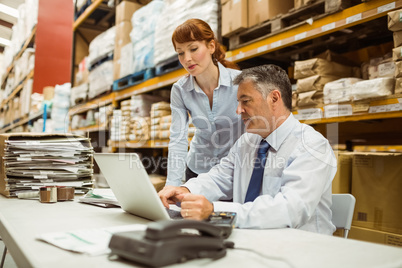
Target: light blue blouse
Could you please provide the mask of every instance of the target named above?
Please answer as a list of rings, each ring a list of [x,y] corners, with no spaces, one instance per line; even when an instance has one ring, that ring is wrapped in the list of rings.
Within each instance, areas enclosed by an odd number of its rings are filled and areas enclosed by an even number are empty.
[[[221,158],[227,155],[228,151],[244,131],[244,125],[240,116],[236,114],[237,104],[237,92],[238,86],[233,85],[233,80],[241,71],[227,68],[218,62],[219,72],[219,86],[214,90],[213,97],[213,104],[211,109],[208,97],[197,85],[193,76],[187,75],[174,84],[171,91],[171,99],[172,121],[170,132],[170,139],[168,157],[168,173],[166,185],[172,185],[176,186],[180,185],[185,171],[186,165],[194,172],[198,174],[208,172],[214,165],[218,164]],[[196,128],[196,132],[191,142],[189,151],[187,134],[190,114],[191,120]]]

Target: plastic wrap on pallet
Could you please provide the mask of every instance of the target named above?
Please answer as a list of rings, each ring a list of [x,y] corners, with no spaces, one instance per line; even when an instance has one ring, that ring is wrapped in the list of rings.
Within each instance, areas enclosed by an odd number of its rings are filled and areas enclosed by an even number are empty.
[[[171,42],[171,36],[176,27],[191,18],[198,18],[206,21],[214,32],[217,37],[218,35],[218,9],[221,2],[216,0],[211,1],[199,0],[177,0],[167,2],[164,10],[159,16],[155,32],[155,44],[154,63],[156,65],[171,57],[176,55],[174,48]],[[176,12],[177,10],[181,10],[181,12]]]
[[[165,4],[163,1],[155,0],[147,5],[137,10],[133,15],[131,20],[133,28],[130,34],[130,38],[133,45],[133,59],[132,68],[131,72],[134,73],[150,68],[154,67],[154,38],[156,23],[157,19],[164,8]]]
[[[113,83],[113,60],[108,60],[90,71],[88,79],[89,81],[89,85],[88,98],[91,99],[111,89],[111,87]]]
[[[66,83],[62,85],[56,85],[54,94],[52,110],[51,111],[51,118],[53,121],[53,133],[66,133],[68,129],[68,125],[69,121],[68,114],[70,105],[71,85],[70,83]]]
[[[150,68],[154,67],[154,46],[149,44],[154,44],[154,35],[152,34],[136,42],[133,46],[133,51],[134,59],[132,63],[132,73],[134,73]]]
[[[22,91],[21,91],[20,95],[21,103],[20,101],[21,116],[24,116],[30,113],[30,99],[32,94],[33,84],[33,79],[28,79],[30,80],[27,80],[23,87]]]
[[[71,91],[71,99],[70,97],[71,106],[74,106],[78,104],[86,101],[87,99],[89,87],[88,83],[84,83],[80,85],[73,87]]]
[[[116,30],[115,26],[113,26],[93,39],[89,45],[89,55],[88,57],[90,66],[105,57],[109,54],[114,51]]]
[[[153,0],[152,2],[134,12],[131,21],[133,29],[130,34],[131,41],[134,43],[142,39],[143,38],[154,34],[157,20],[163,10],[165,6],[164,1],[158,0]]]

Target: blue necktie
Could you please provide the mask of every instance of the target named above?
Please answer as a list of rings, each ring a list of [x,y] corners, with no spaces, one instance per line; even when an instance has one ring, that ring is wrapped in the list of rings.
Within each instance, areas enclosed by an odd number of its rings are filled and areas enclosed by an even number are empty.
[[[255,200],[259,195],[262,184],[263,177],[267,154],[268,150],[270,146],[265,140],[262,140],[259,147],[257,155],[257,158],[255,162],[254,168],[248,188],[246,195],[245,202],[251,202]]]

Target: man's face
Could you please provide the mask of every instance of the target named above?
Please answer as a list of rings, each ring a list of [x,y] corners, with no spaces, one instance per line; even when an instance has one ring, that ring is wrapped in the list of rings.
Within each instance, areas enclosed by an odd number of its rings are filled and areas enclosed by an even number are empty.
[[[273,127],[272,123],[275,122],[273,115],[272,106],[270,101],[271,95],[270,93],[266,99],[264,99],[261,93],[257,90],[252,82],[247,80],[239,84],[237,96],[238,102],[237,113],[241,116],[244,123],[246,127],[246,131],[250,133],[258,134],[265,138],[273,131]]]

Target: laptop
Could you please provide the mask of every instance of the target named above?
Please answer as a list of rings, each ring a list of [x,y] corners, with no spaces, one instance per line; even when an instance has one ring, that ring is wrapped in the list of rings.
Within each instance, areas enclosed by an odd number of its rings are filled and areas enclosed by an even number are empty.
[[[164,220],[181,217],[180,212],[176,211],[168,213],[167,209],[164,207],[137,153],[95,153],[94,158],[106,180],[123,210],[134,215],[149,219],[155,221]],[[168,215],[170,214],[177,214],[173,217]]]

